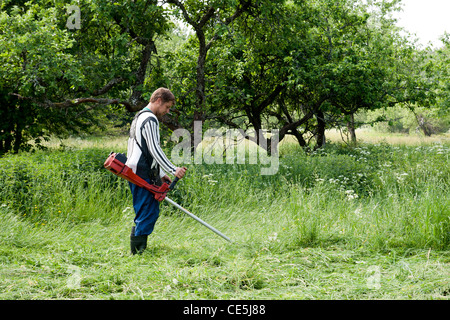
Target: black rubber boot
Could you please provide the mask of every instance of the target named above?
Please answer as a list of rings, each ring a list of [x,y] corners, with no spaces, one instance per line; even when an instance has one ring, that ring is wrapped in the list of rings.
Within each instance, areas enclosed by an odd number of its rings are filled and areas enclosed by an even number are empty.
[[[142,252],[146,249],[147,245],[147,240],[148,236],[147,235],[135,236],[135,228],[133,225],[130,237],[130,246],[132,255],[137,254],[142,254]]]

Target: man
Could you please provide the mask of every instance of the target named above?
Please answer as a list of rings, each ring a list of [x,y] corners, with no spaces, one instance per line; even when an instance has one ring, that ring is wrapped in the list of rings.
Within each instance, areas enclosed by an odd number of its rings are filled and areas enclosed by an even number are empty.
[[[177,167],[170,162],[160,147],[159,121],[163,116],[169,112],[171,107],[175,104],[175,98],[171,91],[165,88],[159,88],[152,94],[149,104],[136,115],[131,125],[128,143],[127,157],[128,159],[126,164],[131,168],[133,172],[151,184],[161,185],[162,181],[171,184],[171,180],[165,172],[171,174],[180,179],[184,177],[186,171],[185,167]],[[132,228],[130,239],[131,254],[134,254],[143,252],[147,246],[147,241],[148,235],[152,233],[155,224],[159,216],[159,203],[154,197],[152,193],[131,183],[130,187],[133,198],[133,205],[136,216],[134,220],[135,224]]]

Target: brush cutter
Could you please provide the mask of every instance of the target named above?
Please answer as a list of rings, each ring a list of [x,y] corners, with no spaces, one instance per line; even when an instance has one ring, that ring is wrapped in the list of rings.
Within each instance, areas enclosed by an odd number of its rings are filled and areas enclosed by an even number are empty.
[[[156,200],[160,202],[165,200],[191,217],[217,234],[231,243],[231,239],[181,206],[166,196],[169,190],[173,190],[179,178],[175,177],[171,184],[164,183],[160,186],[152,185],[137,175],[125,164],[127,160],[125,154],[111,152],[104,164],[105,168],[114,174],[134,184],[147,190],[153,194]]]

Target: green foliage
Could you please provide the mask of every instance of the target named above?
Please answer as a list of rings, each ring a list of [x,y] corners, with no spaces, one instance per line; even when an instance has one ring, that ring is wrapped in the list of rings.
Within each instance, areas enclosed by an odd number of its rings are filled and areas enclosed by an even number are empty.
[[[0,126],[0,154],[38,146],[43,137],[78,132],[89,133],[114,122],[111,118],[127,118],[115,108],[107,107],[112,104],[119,104],[119,99],[130,99],[130,87],[133,92],[132,97],[133,103],[125,103],[130,108],[142,102],[141,92],[144,80],[136,71],[140,65],[148,62],[143,57],[145,52],[151,53],[154,38],[160,33],[166,32],[169,27],[163,8],[154,1],[144,1],[130,2],[123,6],[118,3],[90,0],[76,2],[80,11],[81,29],[67,29],[66,22],[69,17],[66,1],[29,1],[23,4],[6,2],[0,16],[0,40],[2,44],[2,50],[0,54],[0,103],[2,104]]]
[[[302,147],[321,147],[325,141],[325,129],[344,126],[353,127],[359,125],[352,120],[355,113],[400,105],[416,111],[415,116],[425,134],[445,131],[449,123],[446,114],[448,103],[448,39],[444,35],[442,48],[434,51],[416,48],[414,43],[400,34],[391,15],[398,9],[399,1],[322,0],[318,1],[167,1],[168,7],[157,1],[128,1],[124,3],[87,0],[77,2],[81,15],[81,29],[70,30],[65,26],[69,15],[66,1],[52,1],[3,1],[0,19],[2,51],[0,55],[0,101],[2,105],[0,127],[0,154],[39,147],[42,140],[52,135],[62,135],[75,132],[90,132],[113,125],[122,125],[130,119],[124,113],[142,108],[153,90],[161,86],[170,87],[177,97],[177,113],[170,122],[175,127],[192,128],[192,121],[202,119],[205,128],[219,124],[244,129],[276,128],[281,130],[281,140],[287,135],[294,135]]]
[[[420,107],[415,107],[413,110],[399,106],[395,107],[366,112],[357,115],[356,119],[362,123],[372,123],[372,125],[377,131],[381,132],[400,133],[413,134],[417,132],[423,132],[423,128],[432,134],[445,134],[450,128],[450,120],[449,116],[442,113],[439,108],[434,107],[430,108]],[[378,122],[377,120],[383,120]]]
[[[375,110],[401,104],[428,107],[434,102],[435,95],[433,82],[429,76],[423,73],[421,67],[427,58],[427,53],[418,51],[408,39],[401,37],[391,13],[398,9],[398,1],[364,3],[360,1],[348,0],[339,2],[325,0],[321,1],[269,1],[253,7],[230,25],[218,22],[202,31],[210,41],[205,63],[200,66],[200,59],[196,50],[203,50],[196,30],[174,53],[168,56],[167,68],[172,79],[179,79],[172,89],[181,97],[178,109],[185,114],[200,113],[197,119],[202,118],[208,126],[218,122],[227,126],[247,129],[276,128],[281,130],[281,140],[287,134],[295,135],[302,147],[315,143],[317,148],[324,144],[325,129],[357,124],[351,122],[353,114],[366,110]],[[193,9],[189,4],[186,11],[200,20],[199,14],[207,11],[204,7]],[[206,102],[200,107],[193,107],[200,90]],[[201,76],[205,84],[199,85],[199,68],[204,71]],[[181,19],[195,27],[184,15],[180,15]],[[311,140],[310,135],[316,136],[318,141]]]
[[[74,73],[78,73],[74,59],[66,51],[73,46],[73,42],[66,31],[55,28],[56,9],[41,9],[36,4],[25,10],[14,6],[9,14],[5,11],[1,11],[0,18],[2,49],[0,56],[0,62],[2,66],[0,70],[0,103],[2,104],[0,126],[0,153],[6,152],[12,149],[16,152],[23,147],[27,147],[29,139],[34,138],[35,142],[39,142],[40,137],[47,135],[46,129],[54,128],[56,133],[63,131],[65,120],[64,113],[42,107],[33,103],[28,99],[22,99],[17,97],[40,97],[48,93],[52,94],[58,90],[56,79],[63,77],[63,70],[67,70],[68,75],[72,77]],[[19,96],[11,96],[11,92],[16,94]],[[55,123],[60,123],[59,127]]]
[[[0,171],[5,178],[0,182],[1,202],[19,217],[38,223],[45,223],[50,220],[57,220],[78,222],[99,219],[106,221],[113,218],[119,202],[126,198],[128,185],[107,172],[102,165],[106,158],[104,150],[94,149],[79,151],[64,150],[51,152],[38,152],[34,154],[25,153],[19,156],[5,156],[2,160],[2,167]],[[116,195],[123,194],[120,198],[114,197],[107,198],[112,189]],[[104,207],[100,211],[96,209],[101,202]]]

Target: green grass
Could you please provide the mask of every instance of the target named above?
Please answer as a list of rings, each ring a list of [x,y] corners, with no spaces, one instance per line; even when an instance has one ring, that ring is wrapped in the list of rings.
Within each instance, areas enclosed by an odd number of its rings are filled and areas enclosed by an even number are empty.
[[[85,142],[76,147],[1,157],[0,208],[0,299],[390,299],[447,299],[450,295],[450,257],[449,144],[408,145],[362,144],[357,149],[334,144],[309,156],[292,144],[284,144],[280,151],[280,170],[276,176],[261,176],[257,165],[188,165],[188,173],[170,197],[230,237],[234,243],[229,243],[163,201],[160,216],[143,256],[132,256],[129,252],[129,234],[134,216],[128,184],[105,170],[102,165],[110,150],[98,143],[92,144]]]

